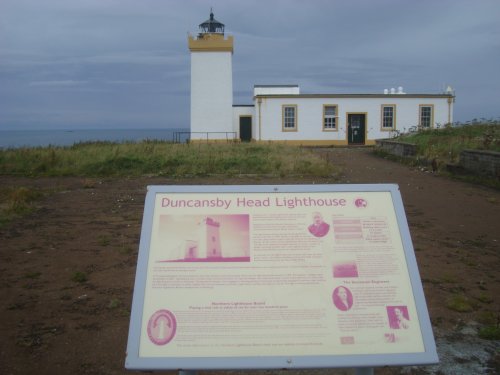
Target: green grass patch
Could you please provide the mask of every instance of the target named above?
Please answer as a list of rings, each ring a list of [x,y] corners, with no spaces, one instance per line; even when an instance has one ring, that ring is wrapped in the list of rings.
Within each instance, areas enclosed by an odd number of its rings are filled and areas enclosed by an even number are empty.
[[[444,273],[441,278],[442,282],[448,283],[452,283],[453,284],[458,282],[458,281],[457,277],[453,274],[449,273]]]
[[[465,296],[461,294],[459,294],[452,296],[447,302],[447,307],[452,310],[454,311],[461,312],[470,312],[474,311],[475,308],[473,303]]]
[[[98,236],[98,244],[105,247],[109,245],[111,243],[111,239],[106,235],[102,235]]]
[[[494,300],[493,299],[490,295],[485,293],[481,293],[477,298],[480,302],[487,304],[491,304]]]
[[[124,246],[122,245],[119,249],[119,253],[125,255],[129,255],[133,253],[134,249],[130,246]]]
[[[490,325],[492,326],[487,326],[480,329],[478,333],[479,337],[483,339],[490,340],[500,340],[500,327],[497,325]]]
[[[493,313],[495,312],[489,311],[481,311],[478,315],[477,319],[481,324],[488,325],[493,325],[499,322],[500,320],[500,315]]]
[[[75,271],[71,277],[71,280],[78,283],[82,283],[87,281],[88,279],[87,273],[78,271],[76,273]]]
[[[69,147],[43,147],[0,150],[0,174],[30,176],[81,176],[87,178],[117,176],[135,176],[148,175],[180,177],[216,175],[230,176],[248,174],[262,174],[276,176],[299,175],[303,176],[330,177],[339,171],[329,160],[325,160],[311,150],[306,148],[280,144],[249,144],[239,143],[217,144],[177,144],[161,141],[146,141],[137,143],[119,143],[101,142],[79,143]],[[84,185],[90,188],[94,187],[94,182],[89,179]]]
[[[16,218],[21,217],[33,211],[35,207],[34,204],[43,194],[39,190],[23,187],[0,187],[0,227],[1,227]]]
[[[37,279],[41,276],[41,272],[29,272],[25,274],[24,277],[30,279]]]
[[[450,126],[437,129],[428,129],[409,134],[405,134],[395,139],[398,141],[416,144],[417,148],[418,157],[430,160],[436,159],[439,161],[450,163],[457,163],[460,152],[466,149],[475,149],[488,150],[500,152],[500,122],[496,121],[488,121],[484,120],[483,122],[474,121],[473,124],[458,124],[458,126]]]
[[[115,309],[121,306],[121,302],[120,300],[116,298],[112,298],[109,302],[108,304],[108,308],[111,309]]]

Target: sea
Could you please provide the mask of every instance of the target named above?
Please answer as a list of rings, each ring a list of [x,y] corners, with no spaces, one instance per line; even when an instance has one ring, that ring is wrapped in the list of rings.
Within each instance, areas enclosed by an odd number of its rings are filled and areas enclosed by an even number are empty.
[[[183,142],[188,138],[189,133],[189,128],[166,128],[164,129],[91,129],[69,130],[0,130],[0,149],[28,147],[67,146],[77,143],[99,141],[105,141],[122,143],[125,142],[139,142],[145,140],[174,141],[174,133],[178,133],[176,137],[178,141]]]

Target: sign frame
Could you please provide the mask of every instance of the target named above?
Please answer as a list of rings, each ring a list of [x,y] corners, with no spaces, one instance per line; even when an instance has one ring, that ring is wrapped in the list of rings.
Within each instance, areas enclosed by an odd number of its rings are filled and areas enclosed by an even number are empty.
[[[130,321],[125,367],[130,370],[226,370],[249,369],[289,369],[369,367],[386,366],[423,365],[439,363],[437,351],[414,250],[398,184],[315,184],[309,185],[176,185],[162,186],[156,185],[148,186],[144,210]],[[174,193],[232,193],[236,194],[257,193],[319,193],[364,192],[390,192],[408,271],[424,347],[424,352],[412,353],[335,355],[281,356],[215,357],[140,357],[139,352],[146,289],[148,265],[152,233],[156,194]]]

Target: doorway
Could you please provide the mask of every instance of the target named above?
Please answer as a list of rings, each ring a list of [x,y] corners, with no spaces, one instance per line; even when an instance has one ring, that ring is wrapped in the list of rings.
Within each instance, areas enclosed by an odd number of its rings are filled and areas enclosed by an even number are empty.
[[[252,138],[252,116],[240,116],[239,121],[239,126],[240,140],[243,142],[250,142]]]
[[[365,145],[366,129],[366,113],[347,113],[348,129],[348,145]]]

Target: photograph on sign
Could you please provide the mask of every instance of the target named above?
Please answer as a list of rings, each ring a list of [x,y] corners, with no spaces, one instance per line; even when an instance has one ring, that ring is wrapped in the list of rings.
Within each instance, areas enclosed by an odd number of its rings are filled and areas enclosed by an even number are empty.
[[[144,263],[143,281],[137,326],[137,358],[200,358],[376,355],[425,352],[425,343],[403,242],[391,191],[231,192],[165,192],[157,191],[152,198],[147,245],[147,259]]]

